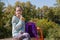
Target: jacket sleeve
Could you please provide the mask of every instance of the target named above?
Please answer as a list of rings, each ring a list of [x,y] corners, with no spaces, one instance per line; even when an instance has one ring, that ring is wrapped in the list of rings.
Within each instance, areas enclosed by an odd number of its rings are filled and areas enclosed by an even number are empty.
[[[25,32],[25,21],[22,22],[23,31]]]
[[[12,25],[13,29],[16,29],[17,30],[21,28],[22,24],[22,20],[18,20],[20,21],[17,23],[16,22],[16,18],[14,16],[12,19]]]

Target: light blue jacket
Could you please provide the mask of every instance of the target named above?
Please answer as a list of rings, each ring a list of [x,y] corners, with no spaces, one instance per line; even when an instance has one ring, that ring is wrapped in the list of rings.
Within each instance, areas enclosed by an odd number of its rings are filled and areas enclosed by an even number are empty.
[[[12,35],[13,37],[17,35],[18,35],[19,31],[24,32],[25,32],[25,22],[19,19],[18,17],[14,16],[12,18]]]

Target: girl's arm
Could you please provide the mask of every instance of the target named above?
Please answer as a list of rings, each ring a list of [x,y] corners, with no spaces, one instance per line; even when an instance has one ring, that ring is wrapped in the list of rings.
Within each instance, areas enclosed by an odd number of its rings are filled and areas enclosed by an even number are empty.
[[[14,16],[12,19],[12,27],[17,30],[21,28],[22,24],[22,19],[21,21],[20,19],[18,23],[16,23],[16,18]]]

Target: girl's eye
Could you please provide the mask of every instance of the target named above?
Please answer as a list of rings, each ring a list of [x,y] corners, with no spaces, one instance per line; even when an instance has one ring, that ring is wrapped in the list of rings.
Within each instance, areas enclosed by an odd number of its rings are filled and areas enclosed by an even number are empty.
[[[16,10],[19,11],[23,11],[21,10]]]

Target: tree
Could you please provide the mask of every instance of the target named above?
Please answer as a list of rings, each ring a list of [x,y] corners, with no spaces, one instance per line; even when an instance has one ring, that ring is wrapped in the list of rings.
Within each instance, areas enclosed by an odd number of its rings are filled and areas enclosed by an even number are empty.
[[[57,6],[60,6],[60,0],[56,0],[57,4]]]
[[[54,20],[55,22],[60,24],[60,7],[56,7],[53,9],[54,13]]]
[[[0,38],[4,38],[8,36],[10,34],[7,32],[11,32],[4,27],[5,23],[4,20],[5,22],[4,17],[5,19],[4,14],[4,7],[5,9],[4,4],[3,2],[0,2]],[[6,21],[6,23],[7,23],[7,22]]]
[[[4,3],[2,2],[0,2],[0,26],[2,26],[2,20],[3,12],[2,11],[4,7]]]

